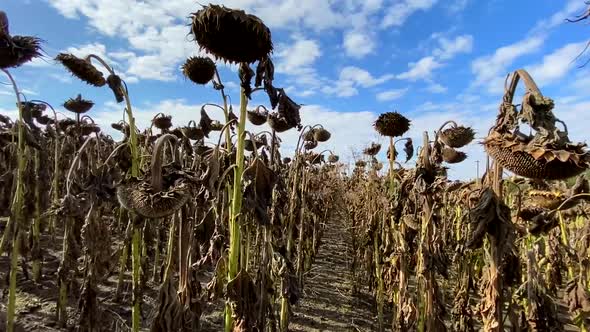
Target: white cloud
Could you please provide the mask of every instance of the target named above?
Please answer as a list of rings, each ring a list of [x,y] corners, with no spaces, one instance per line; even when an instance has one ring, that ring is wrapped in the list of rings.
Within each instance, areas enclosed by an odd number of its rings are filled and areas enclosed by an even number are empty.
[[[275,53],[277,61],[277,72],[292,74],[297,74],[300,69],[312,66],[315,62],[322,54],[319,43],[317,41],[299,36],[293,36],[294,43],[280,45]]]
[[[375,37],[365,32],[355,31],[349,31],[344,35],[343,46],[347,55],[354,58],[362,58],[367,55],[372,53],[375,49],[376,46],[375,41]]]
[[[340,80],[331,85],[327,85],[322,88],[321,91],[326,94],[330,95],[334,95],[340,97],[349,97],[354,96],[358,94],[358,89],[354,86],[354,82],[350,81],[344,81]]]
[[[424,11],[429,9],[436,4],[437,0],[402,0],[396,2],[389,6],[386,10],[385,16],[381,23],[381,28],[398,27],[402,26],[410,16],[416,12],[422,10]]]
[[[568,0],[564,8],[553,15],[549,18],[538,22],[533,30],[534,32],[538,33],[552,29],[562,24],[566,23],[566,19],[570,19],[579,14],[588,8],[584,1],[576,0]]]
[[[438,40],[440,47],[436,49],[432,54],[442,60],[448,60],[452,58],[456,55],[462,53],[470,53],[473,48],[473,36],[469,35],[461,35],[453,39],[449,39],[441,36]]]
[[[570,91],[586,91],[588,87],[589,85],[590,87],[590,76],[585,72],[579,72],[575,77],[573,80],[569,85],[571,87]]]
[[[281,27],[297,25],[302,25],[311,29],[320,30],[337,27],[344,25],[346,19],[344,15],[332,7],[332,3],[328,1],[300,0],[286,0],[277,2],[261,1],[257,1],[254,9],[254,13],[262,18],[265,23],[272,27]]]
[[[365,70],[358,67],[351,66],[347,66],[342,69],[340,73],[340,80],[346,80],[351,81],[363,87],[370,87],[378,85],[391,80],[394,76],[390,74],[385,74],[379,77],[375,77]]]
[[[339,78],[336,82],[324,85],[321,89],[322,92],[331,95],[335,95],[341,97],[350,97],[358,94],[358,87],[367,88],[376,86],[384,83],[394,78],[394,75],[390,74],[385,74],[379,77],[375,77],[367,71],[361,68],[353,66],[347,66],[340,71]]]
[[[542,62],[528,67],[525,67],[529,72],[539,86],[550,84],[553,81],[563,78],[575,65],[575,59],[582,51],[586,46],[588,42],[581,42],[579,43],[574,43],[568,44],[558,49],[552,53],[544,56]]]
[[[503,91],[503,86],[504,78],[513,62],[520,57],[538,51],[544,42],[545,38],[541,36],[533,36],[514,43],[498,48],[493,54],[480,57],[474,60],[471,65],[472,72],[476,76],[472,86],[476,87],[483,86],[487,87],[488,92],[495,93]]]
[[[178,69],[182,61],[189,56],[199,53],[197,44],[186,37],[189,31],[187,15],[200,9],[200,5],[191,0],[171,0],[164,2],[157,0],[122,0],[114,2],[110,0],[47,0],[59,13],[70,19],[78,19],[94,32],[126,42],[122,49],[112,50],[108,55],[114,60],[120,62],[121,67],[119,71],[135,78],[164,81],[172,81],[179,77]],[[382,10],[387,2],[380,0],[317,1],[313,0],[213,0],[212,3],[225,5],[231,8],[240,8],[261,18],[273,31],[278,30],[291,32],[335,30],[343,34],[343,48],[351,57],[362,58],[376,49],[375,34],[381,21],[387,26],[401,26],[407,17],[417,10],[427,10],[435,4],[436,0],[405,0],[401,3],[387,6],[387,15]],[[301,36],[294,41],[295,45],[288,45],[283,48],[278,43],[275,54],[282,58],[277,67],[277,71],[288,76],[287,84],[312,85],[314,89],[319,89],[327,80],[319,76],[312,64],[322,55],[319,44],[315,40]],[[401,8],[403,12],[401,16],[397,11]],[[287,54],[284,50],[295,51]],[[296,66],[304,64],[303,68]],[[388,23],[392,19],[396,22]]]
[[[423,58],[416,62],[408,64],[409,70],[405,72],[397,75],[397,79],[401,79],[413,81],[430,78],[434,70],[443,66],[433,56],[429,56]]]
[[[376,99],[379,101],[389,101],[401,98],[402,97],[407,93],[409,89],[408,88],[404,88],[402,89],[394,89],[388,90],[381,92],[376,95]]]
[[[437,94],[444,93],[448,92],[448,88],[438,83],[436,83],[432,82],[426,89],[426,91]]]

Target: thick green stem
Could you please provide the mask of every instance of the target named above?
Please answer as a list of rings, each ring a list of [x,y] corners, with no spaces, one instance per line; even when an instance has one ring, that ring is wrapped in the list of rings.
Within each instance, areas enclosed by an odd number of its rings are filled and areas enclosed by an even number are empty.
[[[23,114],[22,105],[18,88],[15,81],[10,73],[6,70],[2,69],[11,82],[16,97],[19,114],[18,131],[17,154],[17,166],[18,164],[16,183],[16,189],[13,200],[12,213],[13,223],[12,228],[14,233],[12,243],[13,245],[11,257],[11,265],[9,285],[9,296],[7,312],[7,332],[14,332],[14,324],[16,304],[16,283],[17,263],[20,247],[20,237],[19,232],[22,221],[22,210],[24,202],[24,183],[25,161],[25,142],[24,138],[25,130],[23,119]]]
[[[230,213],[230,245],[228,265],[228,281],[234,279],[238,272],[239,268],[239,258],[241,238],[239,220],[242,204],[242,182],[241,180],[244,169],[244,150],[245,130],[247,111],[247,104],[248,100],[242,88],[240,96],[240,114],[238,128],[238,135],[236,157],[236,166],[234,170],[234,177],[233,190]],[[233,326],[233,321],[231,308],[226,304],[225,313],[225,331],[228,332],[232,331]]]

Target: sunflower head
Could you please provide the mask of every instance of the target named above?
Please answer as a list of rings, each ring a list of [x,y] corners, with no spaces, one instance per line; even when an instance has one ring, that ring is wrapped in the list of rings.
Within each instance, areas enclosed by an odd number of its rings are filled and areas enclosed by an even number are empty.
[[[364,149],[363,152],[365,154],[369,156],[374,156],[378,154],[381,148],[381,144],[375,143],[371,143],[371,145]]]
[[[161,113],[152,119],[152,124],[156,127],[161,130],[167,130],[171,128],[172,126],[172,118],[171,116],[167,116]]]
[[[66,67],[72,74],[81,80],[89,84],[97,87],[101,87],[105,85],[106,81],[102,73],[93,65],[88,61],[77,57],[71,54],[61,53],[56,57],[56,60]]]
[[[214,78],[216,68],[214,61],[207,57],[189,57],[186,61],[181,67],[182,71],[185,76],[196,84],[205,85]]]
[[[463,161],[467,158],[467,156],[464,152],[456,150],[452,148],[445,147],[442,151],[443,159],[446,163],[454,164],[455,163],[459,163]]]
[[[317,147],[318,145],[318,141],[307,141],[309,142],[305,142],[304,147],[307,150],[311,150]]]
[[[439,134],[440,140],[448,146],[454,148],[460,148],[470,143],[474,139],[475,133],[470,127],[458,126],[446,129]]]
[[[248,110],[247,113],[247,117],[250,122],[254,125],[258,126],[263,124],[267,122],[268,112],[264,111],[259,111],[258,108],[254,110]]]
[[[394,137],[398,137],[403,135],[409,130],[410,124],[410,120],[409,120],[398,112],[388,112],[380,115],[376,121],[375,120],[374,126],[377,132],[384,136]]]
[[[92,108],[94,104],[92,101],[83,99],[80,93],[76,98],[71,98],[66,101],[63,105],[67,110],[73,112],[73,113],[82,114],[87,112]]]
[[[121,78],[117,75],[116,74],[112,74],[107,77],[106,81],[109,87],[113,92],[114,95],[117,102],[118,103],[124,102],[123,86]]]
[[[319,142],[325,142],[329,140],[331,136],[331,133],[327,130],[323,128],[318,128],[320,129],[315,129],[313,132],[314,139]]]
[[[209,4],[191,15],[192,20],[191,29],[191,33],[200,47],[217,58],[232,63],[252,63],[256,61],[264,59],[272,52],[273,48],[270,29],[257,17],[246,13],[242,10],[232,9],[222,6]]]
[[[286,120],[277,113],[270,113],[268,116],[267,120],[270,127],[274,130],[279,133],[284,132],[292,128],[294,128]]]
[[[39,38],[28,36],[16,36],[12,37],[8,35],[2,35],[0,32],[0,68],[5,69],[7,68],[18,67],[30,61],[34,58],[41,57],[41,46],[40,48],[41,41]]]

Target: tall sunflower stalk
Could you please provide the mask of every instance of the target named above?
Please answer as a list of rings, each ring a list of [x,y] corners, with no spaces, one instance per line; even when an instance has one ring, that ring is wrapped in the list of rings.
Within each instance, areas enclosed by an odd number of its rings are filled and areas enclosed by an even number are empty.
[[[232,198],[230,212],[230,239],[228,265],[228,280],[233,280],[237,275],[239,271],[241,236],[240,227],[239,223],[242,205],[242,176],[244,169],[244,154],[245,128],[247,112],[247,106],[248,100],[242,87],[240,95],[240,112],[238,126],[238,136],[236,150],[236,166],[234,169],[234,178]],[[233,323],[231,308],[226,305],[225,318],[225,332],[231,332]]]
[[[94,54],[89,54],[83,59],[78,58],[70,54],[62,54],[58,55],[56,59],[72,72],[76,76],[80,79],[92,85],[99,87],[103,86],[107,83],[115,95],[117,102],[125,101],[126,104],[125,111],[129,127],[129,146],[131,154],[131,176],[135,178],[139,176],[141,162],[140,157],[135,122],[131,104],[127,89],[119,77],[115,73],[113,69],[100,57]],[[140,325],[140,299],[135,295],[139,293],[140,282],[141,242],[141,225],[133,225],[133,229],[132,242],[131,246],[132,250],[133,280],[133,294],[134,294],[132,309],[132,331],[135,332],[139,331]],[[98,62],[109,72],[109,76],[106,81],[101,72],[96,69],[91,62],[93,59]],[[135,218],[129,218],[131,223]],[[127,252],[123,249],[123,253]]]
[[[7,313],[7,332],[14,332],[14,326],[16,303],[16,287],[17,267],[18,257],[20,252],[21,240],[20,234],[23,215],[22,211],[24,204],[24,174],[26,165],[25,156],[25,149],[23,111],[18,87],[13,77],[6,69],[2,69],[12,84],[17,101],[17,105],[19,114],[17,148],[17,169],[16,188],[12,205],[12,228],[7,228],[7,232],[12,232],[12,249],[10,262],[9,289],[9,293]]]

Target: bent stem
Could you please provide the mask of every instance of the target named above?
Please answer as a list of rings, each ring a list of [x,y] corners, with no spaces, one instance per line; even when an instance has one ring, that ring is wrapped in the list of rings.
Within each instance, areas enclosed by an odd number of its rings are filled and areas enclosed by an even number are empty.
[[[14,221],[12,224],[12,233],[13,231],[11,260],[9,280],[9,293],[6,324],[8,332],[13,332],[16,306],[16,290],[17,264],[20,248],[19,224],[22,223],[22,210],[24,202],[24,192],[25,150],[24,131],[23,112],[18,87],[12,75],[6,70],[2,69],[11,82],[17,101],[19,115],[18,130],[17,157],[18,169],[17,168],[16,190],[14,197],[12,211],[12,218]],[[7,232],[10,232],[10,228],[7,228]]]
[[[246,116],[248,100],[242,88],[240,95],[240,112],[238,128],[238,133],[236,157],[236,167],[234,170],[234,177],[233,190],[230,213],[230,242],[228,267],[228,281],[233,280],[237,275],[239,268],[239,258],[241,237],[239,223],[239,218],[242,205],[242,184],[241,180],[244,169],[244,149]],[[225,312],[225,332],[231,332],[233,327],[233,320],[231,307],[226,303]]]
[[[122,84],[119,88],[123,95],[126,105],[125,111],[129,122],[129,137],[132,162],[131,165],[131,177],[139,177],[139,165],[141,164],[135,123],[135,119],[133,115],[131,103],[127,89]],[[139,223],[133,223],[132,251],[132,260],[133,290],[134,295],[139,293],[140,283],[140,272],[141,252],[142,240],[140,234],[141,229]],[[140,306],[141,302],[139,298],[134,297],[132,309],[132,332],[139,332],[140,312]],[[87,56],[87,60],[95,59],[107,69],[111,75],[115,75],[114,71],[103,59],[96,55],[91,54]],[[130,220],[134,219],[131,216]]]

